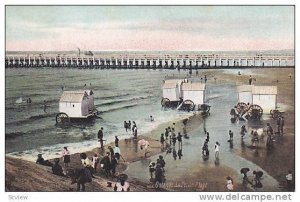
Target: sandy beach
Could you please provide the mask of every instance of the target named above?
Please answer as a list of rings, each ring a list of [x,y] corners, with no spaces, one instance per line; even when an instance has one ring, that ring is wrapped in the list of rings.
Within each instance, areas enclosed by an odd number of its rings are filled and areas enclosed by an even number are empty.
[[[239,70],[218,71],[212,70],[201,70],[200,75],[206,74],[208,78],[208,88],[212,106],[211,115],[206,118],[199,114],[190,113],[187,129],[190,138],[182,141],[184,151],[182,159],[173,160],[172,156],[161,151],[159,139],[161,133],[164,133],[165,128],[172,125],[173,121],[159,125],[148,133],[140,134],[137,139],[146,139],[150,144],[150,155],[145,159],[142,151],[132,139],[122,139],[119,143],[120,149],[125,162],[121,159],[117,168],[117,173],[126,173],[129,177],[128,181],[131,185],[131,191],[226,191],[226,176],[230,176],[234,179],[235,187],[234,191],[255,191],[249,185],[245,186],[242,183],[242,176],[238,170],[244,166],[248,166],[254,169],[263,169],[265,173],[264,188],[257,191],[284,191],[281,186],[285,180],[285,176],[290,169],[294,171],[295,165],[295,121],[294,112],[295,108],[294,95],[294,78],[288,79],[289,72],[294,75],[294,69],[256,69],[251,72],[247,70],[240,70],[241,75],[236,74]],[[257,79],[255,85],[278,85],[277,101],[281,110],[285,112],[285,133],[283,137],[276,138],[275,147],[271,152],[266,150],[264,140],[260,142],[258,148],[254,151],[250,146],[250,141],[248,136],[245,141],[246,146],[241,148],[239,134],[240,124],[245,124],[249,129],[264,126],[270,121],[275,131],[276,121],[268,117],[257,124],[248,122],[235,124],[229,123],[229,105],[233,107],[235,103],[231,104],[232,96],[222,98],[222,90],[230,87],[233,92],[235,85],[247,84],[250,73]],[[41,166],[31,162],[10,157],[6,157],[5,176],[6,191],[76,191],[76,185],[70,185],[70,179],[53,175],[50,167]],[[153,188],[149,182],[150,177],[148,167],[150,161],[155,161],[161,153],[166,159],[166,176],[168,185],[158,190]],[[110,177],[106,178],[99,167],[94,180],[86,185],[86,191],[113,191],[112,187],[107,187],[107,182],[116,180]],[[208,130],[212,136],[209,145],[211,154],[209,161],[204,161],[201,156],[201,148],[205,138],[204,129]],[[214,160],[213,144],[216,140],[221,142],[221,150],[220,163]],[[98,147],[86,152],[90,158],[96,153],[101,156],[106,152],[109,145],[113,147],[114,143],[107,143],[103,153]],[[71,168],[81,167],[79,152],[71,155]],[[234,130],[234,148],[227,148],[228,131],[223,128]],[[174,121],[176,126],[176,132],[182,132],[182,119]],[[183,187],[177,182],[182,182],[188,186]],[[223,108],[220,106],[225,103]]]

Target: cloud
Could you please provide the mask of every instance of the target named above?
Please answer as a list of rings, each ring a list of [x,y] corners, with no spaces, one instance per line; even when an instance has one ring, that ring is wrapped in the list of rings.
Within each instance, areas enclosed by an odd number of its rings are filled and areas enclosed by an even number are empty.
[[[6,50],[73,50],[77,47],[88,50],[206,50],[255,50],[278,49],[292,49],[294,45],[294,26],[293,15],[274,8],[269,9],[262,7],[257,8],[248,7],[211,7],[155,7],[151,9],[147,7],[116,7],[108,7],[100,8],[103,12],[99,14],[99,8],[63,7],[56,9],[46,7],[45,13],[39,14],[29,14],[20,8],[17,9],[20,14],[11,12],[7,18],[6,29]],[[269,11],[278,11],[273,14]],[[227,15],[225,11],[231,11]],[[36,11],[42,8],[35,8]],[[57,15],[61,13],[66,15]]]

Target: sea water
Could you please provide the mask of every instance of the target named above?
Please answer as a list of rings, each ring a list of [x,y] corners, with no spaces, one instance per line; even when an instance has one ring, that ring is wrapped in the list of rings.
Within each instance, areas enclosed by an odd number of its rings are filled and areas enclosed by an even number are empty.
[[[30,68],[28,69],[6,69],[5,90],[5,154],[29,160],[35,160],[38,153],[42,153],[47,158],[51,158],[59,156],[61,151],[64,146],[68,146],[72,153],[89,150],[99,146],[97,139],[97,132],[102,126],[104,129],[104,137],[108,142],[113,141],[116,134],[120,139],[132,136],[129,132],[125,133],[124,122],[129,120],[136,122],[139,134],[144,134],[151,131],[162,123],[172,121],[187,116],[187,113],[179,113],[175,110],[168,110],[166,111],[161,108],[161,88],[163,79],[167,76],[178,76],[183,78],[187,75],[187,71],[161,70],[93,70],[47,68],[35,69]],[[101,119],[96,119],[83,124],[73,124],[67,127],[57,126],[55,121],[56,115],[59,111],[59,99],[63,92],[62,86],[66,90],[92,89],[94,92],[94,100],[96,108],[102,112]],[[154,117],[155,121],[150,123],[150,114]],[[32,103],[25,102],[29,97],[32,101]],[[46,101],[46,112],[44,112],[44,101]]]

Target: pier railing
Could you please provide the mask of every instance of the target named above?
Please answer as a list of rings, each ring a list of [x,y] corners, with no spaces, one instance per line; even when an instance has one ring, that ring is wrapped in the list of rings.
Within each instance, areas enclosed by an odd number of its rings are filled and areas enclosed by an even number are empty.
[[[22,68],[33,67],[37,68],[42,67],[63,68],[104,69],[112,68],[113,69],[182,69],[190,69],[213,68],[239,68],[262,67],[294,67],[294,55],[264,55],[260,54],[252,55],[237,55],[215,54],[196,54],[190,55],[186,54],[170,55],[153,55],[124,54],[126,55],[94,56],[85,56],[81,57],[69,55],[70,56],[46,56],[42,55],[38,56],[32,55],[21,56],[11,55],[7,55],[5,59],[5,68]]]

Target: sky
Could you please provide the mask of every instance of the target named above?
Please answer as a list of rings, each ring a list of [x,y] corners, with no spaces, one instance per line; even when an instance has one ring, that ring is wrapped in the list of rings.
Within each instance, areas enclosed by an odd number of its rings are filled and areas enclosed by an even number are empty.
[[[161,51],[183,50],[188,51],[205,51],[270,50],[294,49],[294,6],[288,6],[6,6],[6,51],[74,51],[78,49],[97,51],[105,50],[138,50]]]

